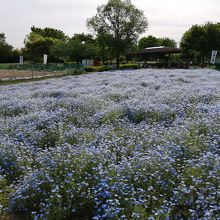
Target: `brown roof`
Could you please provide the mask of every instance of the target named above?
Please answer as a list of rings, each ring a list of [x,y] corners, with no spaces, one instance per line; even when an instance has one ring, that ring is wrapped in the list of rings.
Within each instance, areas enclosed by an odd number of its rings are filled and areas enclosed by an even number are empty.
[[[151,47],[143,49],[135,53],[137,55],[158,54],[168,54],[181,53],[182,50],[178,48],[168,47],[160,46],[162,47]]]

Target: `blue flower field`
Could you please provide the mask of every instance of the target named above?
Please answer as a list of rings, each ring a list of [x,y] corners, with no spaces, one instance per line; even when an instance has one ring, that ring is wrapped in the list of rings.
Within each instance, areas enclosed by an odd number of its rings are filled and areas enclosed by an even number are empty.
[[[89,74],[0,87],[0,215],[26,216],[22,219],[59,220],[79,219],[108,220],[126,220],[201,219],[220,219],[220,72],[206,69],[188,70],[162,70],[144,69],[132,71],[119,71]]]

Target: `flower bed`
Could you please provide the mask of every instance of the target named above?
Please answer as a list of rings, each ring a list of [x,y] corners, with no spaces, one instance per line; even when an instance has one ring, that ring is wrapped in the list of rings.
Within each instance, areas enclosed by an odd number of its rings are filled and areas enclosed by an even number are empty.
[[[26,218],[41,219],[194,219],[220,219],[220,148],[220,73],[213,70],[141,70],[106,72],[47,80],[39,82],[0,87],[0,208],[2,213],[23,214]]]

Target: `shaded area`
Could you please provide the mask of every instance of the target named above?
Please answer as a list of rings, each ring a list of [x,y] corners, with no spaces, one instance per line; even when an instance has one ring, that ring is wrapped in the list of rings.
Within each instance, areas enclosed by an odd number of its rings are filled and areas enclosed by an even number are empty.
[[[165,60],[165,65],[167,68],[171,68],[171,55],[174,54],[181,54],[182,50],[178,48],[169,47],[161,46],[159,47],[150,47],[140,50],[133,54],[134,55],[140,58],[146,62],[148,61],[146,60],[154,60],[161,59]],[[183,67],[181,66],[179,65],[179,67]]]

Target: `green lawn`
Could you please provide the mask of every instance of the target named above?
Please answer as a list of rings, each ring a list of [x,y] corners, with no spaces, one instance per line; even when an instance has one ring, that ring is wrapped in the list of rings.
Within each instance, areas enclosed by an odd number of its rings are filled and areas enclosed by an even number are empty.
[[[19,63],[0,63],[0,70],[4,70],[9,68],[10,65],[16,65]]]

